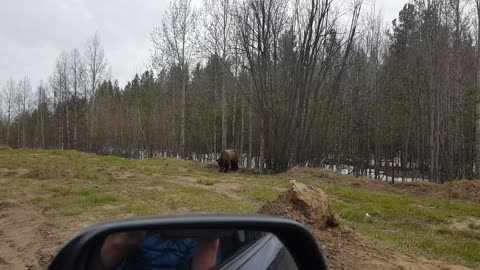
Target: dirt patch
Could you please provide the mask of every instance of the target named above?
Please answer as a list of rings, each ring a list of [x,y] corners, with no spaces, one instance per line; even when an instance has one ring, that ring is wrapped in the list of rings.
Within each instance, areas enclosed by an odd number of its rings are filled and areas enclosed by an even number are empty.
[[[176,184],[179,184],[193,187],[206,189],[211,190],[223,194],[236,200],[243,200],[243,198],[237,194],[241,188],[241,185],[237,183],[233,182],[225,181],[219,181],[212,185],[204,185],[198,183],[197,178],[189,177],[173,177],[173,179],[165,179],[165,181]]]
[[[139,175],[129,171],[124,171],[126,172],[112,172],[112,176],[117,179],[123,179],[121,180],[130,179],[137,177]]]
[[[3,150],[12,150],[12,148],[8,146],[4,145],[0,145],[0,151]],[[1,261],[0,263],[1,265]]]
[[[47,216],[40,210],[35,210],[31,205],[18,203],[13,201],[0,199],[0,269],[10,269],[14,270],[21,269],[35,270],[46,269],[53,259],[63,246],[79,232],[90,224],[95,223],[99,221],[91,218],[84,218],[80,221],[77,219],[68,219],[54,218]]]
[[[320,192],[320,199],[312,197],[319,189],[309,188],[311,190],[307,196],[300,195],[301,199],[293,199],[296,195],[295,187],[279,196],[278,200],[266,204],[261,208],[260,213],[263,214],[282,217],[295,220],[305,225],[315,237],[319,246],[322,251],[329,269],[410,269],[424,269],[428,270],[441,269],[461,270],[470,268],[454,265],[447,265],[440,262],[433,261],[423,258],[411,258],[401,254],[392,249],[383,246],[369,241],[350,228],[340,225],[338,218],[328,207],[328,200],[323,192]],[[325,220],[323,225],[318,223],[319,218],[318,215],[323,215],[323,213],[333,216],[335,223],[330,223],[326,220],[321,218],[320,221]],[[325,209],[318,212],[318,207]],[[302,188],[302,194],[306,190]]]
[[[16,176],[23,175],[31,171],[27,169],[14,169],[0,168],[0,176],[8,177],[11,176]]]
[[[41,213],[37,211],[28,209],[19,204],[3,200],[0,204],[0,265],[4,266],[8,269],[46,269],[53,257],[63,244],[64,239],[61,234],[62,228],[49,222],[47,218]]]
[[[372,191],[386,192],[403,195],[421,197],[426,197],[444,200],[453,200],[469,202],[480,203],[480,181],[474,181],[466,180],[450,182],[444,184],[440,184],[425,182],[397,183],[393,184],[367,178],[356,178],[348,176],[344,176],[336,173],[317,169],[294,168],[288,172],[280,176],[289,179],[307,179],[322,184],[326,184],[337,187],[346,188],[355,188]]]
[[[442,199],[456,200],[473,202],[480,203],[480,181],[467,180],[458,181],[450,182],[444,184],[426,183],[423,182],[421,183],[416,182],[412,183],[399,183],[391,185],[390,189],[394,191],[397,190],[400,192],[404,192],[408,194],[412,194],[418,196],[425,196],[434,197]]]
[[[158,186],[140,186],[139,189],[141,189],[151,191],[164,191],[165,189],[164,187]]]
[[[239,168],[237,172],[230,171],[225,174],[233,174],[252,175],[260,175],[260,173],[258,171],[250,169],[243,168]],[[205,168],[213,172],[214,171],[218,172],[219,168],[218,164],[213,162],[210,162],[206,163],[199,163],[198,166]]]
[[[479,230],[480,230],[480,219],[476,218],[469,218],[465,220],[454,220],[450,225],[449,223],[449,228],[456,230],[464,231]]]
[[[212,162],[208,162],[206,163],[200,163],[199,166],[205,168],[214,170],[213,169],[219,170],[219,167],[217,163]]]
[[[33,169],[22,175],[22,176],[27,178],[43,180],[48,179],[66,178],[70,178],[72,177],[72,173],[62,168],[52,167],[48,167],[44,168],[37,168]]]
[[[234,199],[239,200],[243,200],[243,198],[242,197],[238,195],[238,193],[241,189],[241,185],[237,183],[231,182],[219,182],[210,187],[214,190],[219,193],[224,194]]]

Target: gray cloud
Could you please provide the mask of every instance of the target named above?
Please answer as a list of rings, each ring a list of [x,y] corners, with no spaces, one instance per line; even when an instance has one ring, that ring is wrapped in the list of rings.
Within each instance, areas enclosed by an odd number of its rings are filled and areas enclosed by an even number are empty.
[[[377,0],[378,5],[381,10],[385,20],[389,25],[390,26],[392,21],[396,18],[397,18],[400,11],[407,2],[406,0]]]
[[[168,5],[167,1],[149,0],[138,1],[126,0],[109,0],[105,1],[85,0],[68,0],[64,1],[56,0],[19,0],[4,2],[0,11],[0,81],[5,81],[11,76],[18,79],[26,75],[30,77],[34,86],[40,80],[46,80],[53,69],[55,59],[62,50],[69,50],[75,48],[83,49],[88,38],[98,31],[102,39],[108,61],[112,68],[112,75],[123,83],[127,81],[134,73],[142,71],[148,61],[150,45],[149,34],[155,26],[159,25],[162,12]]]
[[[107,58],[112,70],[112,76],[119,79],[122,85],[131,78],[135,72],[142,72],[149,60],[151,46],[149,34],[155,26],[159,26],[163,12],[168,6],[168,0],[144,0],[140,1],[126,0],[18,0],[14,1],[3,1],[0,11],[0,83],[3,84],[11,75],[14,79],[19,79],[26,75],[30,77],[34,86],[41,80],[46,80],[54,67],[54,61],[61,51],[76,48],[83,50],[86,40],[97,31],[101,36]],[[376,0],[385,15],[385,19],[390,21],[396,16],[405,1]],[[198,3],[202,0],[193,0]]]

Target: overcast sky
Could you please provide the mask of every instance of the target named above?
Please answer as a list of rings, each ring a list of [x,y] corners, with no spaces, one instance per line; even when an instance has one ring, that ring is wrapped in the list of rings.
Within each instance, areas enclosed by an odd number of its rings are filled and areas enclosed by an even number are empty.
[[[150,51],[151,45],[149,35],[153,28],[159,25],[163,12],[168,6],[168,0],[17,0],[13,1],[2,1],[0,12],[0,85],[1,87],[10,76],[17,80],[29,75],[33,86],[37,85],[40,80],[47,80],[53,69],[55,60],[62,50],[69,50],[75,47],[83,50],[86,40],[97,31],[101,37],[107,59],[111,69],[112,77],[118,79],[122,86],[137,72],[143,72],[149,62]],[[406,1],[402,0],[376,0],[384,15],[385,21],[390,22],[394,19]],[[193,0],[199,2],[202,0]]]

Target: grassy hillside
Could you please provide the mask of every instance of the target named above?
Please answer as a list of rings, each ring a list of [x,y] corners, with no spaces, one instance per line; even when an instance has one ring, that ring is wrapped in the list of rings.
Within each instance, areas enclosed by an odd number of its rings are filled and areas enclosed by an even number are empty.
[[[195,163],[177,160],[153,160],[149,161],[131,160],[114,157],[103,157],[72,151],[50,151],[46,152],[36,151],[2,151],[0,162],[1,184],[4,189],[4,198],[16,199],[20,191],[27,194],[30,203],[47,210],[54,215],[74,216],[83,215],[94,215],[103,220],[128,216],[137,216],[208,212],[243,213],[255,213],[263,201],[275,199],[279,189],[288,187],[288,180],[271,178],[258,181],[258,177],[252,175],[248,177],[230,174],[226,176],[201,167]]]
[[[86,220],[94,222],[137,216],[196,213],[256,213],[264,202],[275,200],[278,194],[288,188],[292,179],[323,188],[330,197],[335,211],[339,213],[344,223],[373,241],[387,245],[414,257],[421,256],[464,265],[480,269],[480,205],[473,202],[443,200],[437,197],[421,196],[417,194],[395,194],[387,188],[371,190],[356,184],[348,186],[339,183],[352,182],[350,178],[336,175],[333,181],[323,181],[330,173],[310,173],[299,170],[276,176],[257,175],[247,171],[225,174],[218,173],[216,167],[193,162],[174,160],[130,160],[114,157],[103,157],[71,151],[48,151],[0,150],[0,197],[2,201],[13,201],[42,212],[54,222],[72,223],[78,220]]]

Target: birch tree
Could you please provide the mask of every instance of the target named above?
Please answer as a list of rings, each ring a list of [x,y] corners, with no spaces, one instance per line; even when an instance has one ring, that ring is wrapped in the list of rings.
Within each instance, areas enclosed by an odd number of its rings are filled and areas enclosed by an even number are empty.
[[[18,89],[18,93],[19,103],[21,107],[19,111],[20,118],[19,121],[19,126],[21,125],[22,134],[21,137],[21,147],[24,148],[26,147],[27,143],[26,128],[28,116],[27,118],[28,105],[30,96],[32,90],[31,87],[30,80],[26,75],[19,83]]]
[[[14,107],[16,88],[16,84],[15,79],[11,78],[7,81],[3,94],[3,99],[5,108],[6,118],[6,134],[5,143],[8,145],[10,141],[10,136],[12,121]]]
[[[164,14],[162,21],[161,27],[155,28],[151,35],[154,49],[153,64],[157,69],[163,66],[178,66],[180,70],[180,86],[181,98],[180,109],[181,113],[180,120],[180,156],[186,157],[185,148],[185,124],[186,96],[189,73],[189,67],[193,62],[198,41],[197,24],[197,14],[193,6],[191,0],[173,0],[170,4],[169,8]]]
[[[228,75],[230,75],[229,66],[227,62],[229,59],[230,43],[232,40],[231,36],[233,23],[232,6],[232,0],[205,0],[204,3],[205,12],[207,16],[205,21],[207,34],[206,38],[206,42],[211,44],[210,47],[213,48],[212,52],[220,57],[222,65],[220,69],[220,91],[221,95],[222,121],[222,149],[228,148],[227,133],[228,129],[227,118],[228,117],[227,110],[227,91],[226,80]]]
[[[77,150],[78,142],[78,125],[79,127],[78,105],[80,94],[86,86],[85,84],[86,78],[85,79],[86,72],[82,57],[78,49],[75,49],[70,52],[69,65],[69,75],[70,79],[69,81],[72,92],[72,100],[73,122],[73,148]]]
[[[48,112],[48,103],[47,90],[42,80],[37,88],[36,95],[36,104],[38,115],[37,128],[38,136],[39,144],[42,149],[46,149],[46,133],[45,135],[46,127],[46,123]]]
[[[85,94],[89,101],[88,116],[88,149],[91,151],[94,143],[95,129],[95,112],[96,114],[95,95],[97,90],[102,81],[106,78],[107,72],[107,64],[105,56],[104,51],[99,34],[95,32],[95,34],[87,43],[84,56],[85,57],[86,81],[89,86],[85,88],[86,92]]]
[[[69,101],[71,92],[70,89],[69,64],[69,58],[68,53],[64,50],[57,59],[54,73],[52,78],[54,78],[52,84],[55,94],[57,101],[57,105],[59,126],[59,139],[61,150],[65,148],[70,149],[71,145],[70,136],[70,126]]]
[[[480,89],[480,0],[475,0],[476,22],[477,26],[476,33],[476,62],[477,66],[476,67],[477,71],[476,78],[476,85],[477,89]],[[480,176],[480,90],[477,98],[476,111],[476,160],[475,165],[476,173],[477,177]]]

